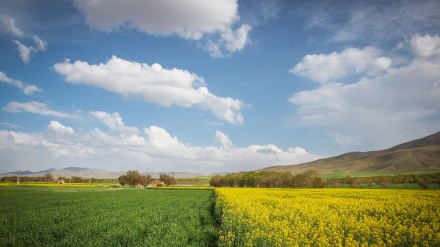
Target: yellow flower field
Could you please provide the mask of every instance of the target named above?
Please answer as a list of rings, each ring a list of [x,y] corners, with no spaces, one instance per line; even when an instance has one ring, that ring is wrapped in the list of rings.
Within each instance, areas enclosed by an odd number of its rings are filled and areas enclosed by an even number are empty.
[[[411,190],[390,190],[320,189],[266,189],[244,188],[220,188],[215,190],[217,199],[216,206],[216,214],[221,221],[219,237],[219,246],[440,246],[440,194],[438,190],[433,191]]]

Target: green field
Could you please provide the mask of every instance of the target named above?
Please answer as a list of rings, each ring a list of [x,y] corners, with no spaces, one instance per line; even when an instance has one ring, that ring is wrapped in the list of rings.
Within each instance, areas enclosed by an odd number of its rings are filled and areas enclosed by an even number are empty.
[[[211,213],[213,205],[213,190],[193,189],[112,189],[92,187],[0,187],[0,246],[7,246],[215,246],[215,238],[216,234]]]
[[[192,188],[180,187],[151,188],[147,189],[112,186],[88,186],[80,183],[71,186],[40,183],[38,184],[1,184],[0,189],[0,246],[174,246],[243,246],[225,244],[225,238],[230,239],[221,229],[227,226],[235,228],[244,221],[254,223],[258,221],[249,218],[235,219],[221,213],[218,199],[214,195],[214,190],[200,187]],[[405,237],[424,232],[434,231],[429,237],[429,241],[440,242],[438,219],[431,220],[438,216],[438,207],[439,191],[435,189],[426,190],[412,189],[398,189],[394,190],[374,189],[248,189],[246,194],[249,200],[255,200],[257,193],[262,193],[266,196],[272,196],[281,191],[292,193],[288,198],[298,198],[304,194],[325,195],[330,203],[328,207],[321,202],[313,202],[310,196],[304,201],[311,204],[304,207],[295,200],[276,205],[278,199],[271,199],[260,205],[255,206],[240,202],[243,196],[231,201],[237,205],[230,210],[249,213],[256,212],[255,217],[260,218],[263,214],[258,212],[266,210],[269,216],[262,224],[273,224],[271,217],[291,206],[303,207],[304,213],[300,219],[311,218],[304,221],[304,227],[316,226],[315,221],[323,215],[315,215],[315,210],[308,210],[314,206],[323,206],[323,212],[330,213],[325,218],[336,217],[335,222],[346,221],[345,214],[338,214],[339,210],[352,209],[359,204],[358,199],[370,200],[372,196],[380,201],[389,201],[381,206],[371,206],[371,201],[362,204],[366,209],[355,214],[356,220],[365,218],[371,220],[371,224],[381,225],[382,215],[386,213],[401,210],[396,217],[389,217],[393,222],[405,216],[408,210],[422,210],[413,213],[420,216],[414,217],[424,224],[413,224],[406,220],[400,222],[402,230],[414,232]],[[286,210],[286,215],[280,218],[281,222],[288,223],[283,231],[270,227],[260,233],[267,235],[299,229],[299,221],[286,221],[289,215],[295,215],[298,210]],[[395,200],[387,199],[389,195],[402,194],[411,206],[402,207],[403,199]],[[348,231],[360,231],[360,234],[367,234],[370,230],[357,228],[365,225],[354,224]],[[334,229],[324,226],[321,230],[323,235],[331,236]],[[397,231],[391,230],[389,236],[380,236],[386,242],[397,235]],[[228,188],[232,195],[244,190],[240,188]],[[341,233],[341,241],[348,241],[345,235]],[[422,199],[413,195],[430,195]],[[333,204],[337,202],[344,204],[335,208]],[[350,199],[353,195],[359,197],[354,201]],[[413,246],[411,245],[389,245],[393,246]],[[420,209],[414,208],[415,204],[419,205]],[[424,217],[431,219],[425,222]],[[437,246],[428,244],[423,246]],[[321,246],[333,246],[327,244]]]

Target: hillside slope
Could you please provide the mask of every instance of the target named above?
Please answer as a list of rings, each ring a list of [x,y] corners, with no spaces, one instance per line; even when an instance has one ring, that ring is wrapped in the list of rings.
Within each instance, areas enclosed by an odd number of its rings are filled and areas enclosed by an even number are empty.
[[[321,175],[330,176],[358,175],[363,176],[383,174],[402,173],[421,173],[440,172],[440,131],[432,135],[395,146],[385,150],[365,152],[352,152],[333,157],[318,160],[296,165],[274,166],[261,169],[267,171],[285,171],[297,173],[310,169],[317,170]]]

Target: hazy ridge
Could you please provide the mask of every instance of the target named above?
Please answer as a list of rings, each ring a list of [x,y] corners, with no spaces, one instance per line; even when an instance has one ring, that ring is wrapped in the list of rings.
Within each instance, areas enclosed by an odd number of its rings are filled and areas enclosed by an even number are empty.
[[[94,169],[79,167],[67,167],[62,169],[58,169],[52,168],[40,171],[35,172],[27,171],[20,171],[20,176],[39,177],[49,172],[54,175],[55,178],[62,177],[66,177],[75,176],[85,178],[108,179],[116,179],[120,176],[126,174],[126,171],[115,172],[113,171],[108,171],[101,169]],[[145,172],[144,175],[150,174],[154,178],[159,178],[159,174],[165,173],[170,175],[176,178],[182,178],[199,177],[204,175],[199,173],[181,172],[163,172],[159,173],[153,172]],[[18,171],[11,172],[0,174],[0,177],[15,176],[18,174]]]

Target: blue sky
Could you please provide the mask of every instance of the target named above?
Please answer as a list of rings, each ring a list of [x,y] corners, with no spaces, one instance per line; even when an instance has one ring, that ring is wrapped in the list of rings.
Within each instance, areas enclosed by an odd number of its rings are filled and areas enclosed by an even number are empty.
[[[378,150],[440,131],[440,1],[259,1],[255,0],[147,1],[30,0],[16,1],[0,0],[0,172],[19,170],[37,170],[75,166],[120,171],[134,169],[144,172],[184,171],[205,173],[253,170],[269,166],[295,164],[352,151]]]

